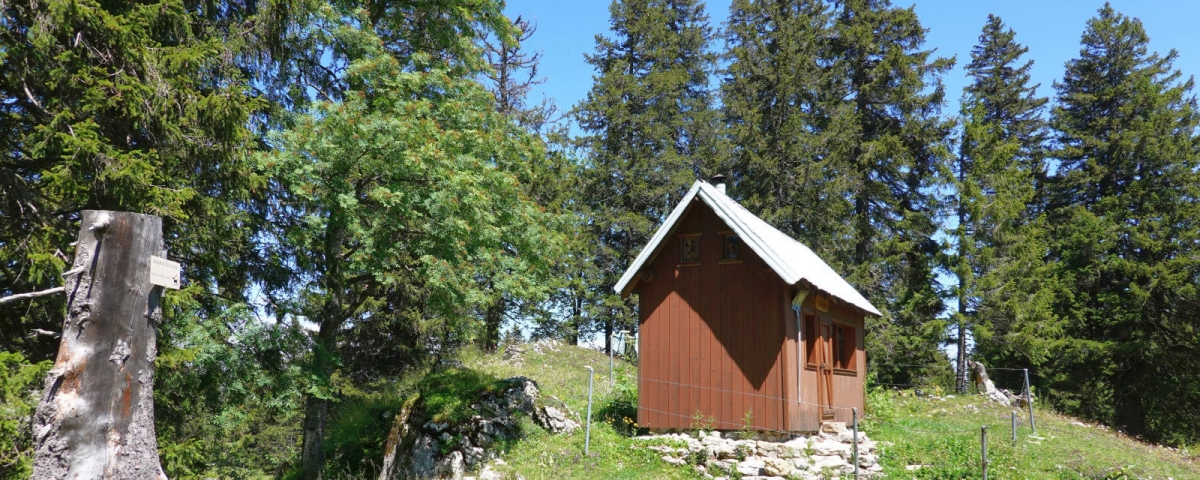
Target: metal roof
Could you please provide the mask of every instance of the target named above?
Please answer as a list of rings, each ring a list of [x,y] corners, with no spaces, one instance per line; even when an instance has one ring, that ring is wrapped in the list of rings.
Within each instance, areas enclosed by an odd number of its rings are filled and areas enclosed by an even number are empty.
[[[865,298],[810,249],[806,246],[766,223],[715,187],[703,181],[697,181],[638,255],[614,287],[616,293],[625,293],[625,289],[641,269],[654,255],[696,197],[706,203],[739,237],[747,245],[788,284],[795,285],[803,279],[818,289],[874,315],[881,316],[880,312]]]

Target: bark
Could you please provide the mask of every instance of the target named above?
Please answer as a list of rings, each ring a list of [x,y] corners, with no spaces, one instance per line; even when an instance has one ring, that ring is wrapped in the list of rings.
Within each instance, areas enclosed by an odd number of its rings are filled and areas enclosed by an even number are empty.
[[[496,299],[486,308],[485,316],[484,350],[488,353],[493,353],[497,350],[500,340],[500,331],[503,321],[503,315],[505,307],[505,302],[502,294],[498,294]]]
[[[160,300],[161,288],[149,284],[150,255],[165,256],[160,217],[123,212],[84,211],[72,273],[66,280],[67,310],[58,355],[46,378],[44,393],[34,416],[35,461],[31,479],[98,478],[127,479],[164,478],[158,458],[153,413],[153,368],[156,355],[156,325],[161,321]]]
[[[331,212],[326,228],[324,242],[324,283],[326,299],[320,314],[321,320],[316,345],[313,368],[319,386],[328,386],[332,375],[337,344],[337,332],[344,320],[345,314],[343,297],[345,293],[345,282],[342,276],[341,259],[345,234],[344,212],[334,208]],[[324,433],[328,412],[328,398],[310,393],[306,399],[301,458],[301,476],[306,480],[318,480],[324,467],[323,445]]]

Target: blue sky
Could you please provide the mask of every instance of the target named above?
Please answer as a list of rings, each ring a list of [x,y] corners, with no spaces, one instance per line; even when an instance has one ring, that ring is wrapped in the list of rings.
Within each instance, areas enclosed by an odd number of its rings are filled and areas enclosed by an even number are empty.
[[[957,56],[957,67],[943,79],[947,92],[948,108],[955,108],[965,82],[962,69],[989,13],[998,14],[1017,34],[1017,40],[1031,49],[1026,57],[1034,60],[1033,80],[1041,85],[1040,94],[1053,95],[1052,83],[1061,77],[1064,63],[1078,55],[1080,38],[1087,20],[1095,15],[1104,1],[1052,0],[977,0],[973,1],[932,0],[915,3],[922,25],[928,29],[926,48],[936,48],[940,56]],[[544,55],[540,69],[547,81],[531,95],[536,99],[544,95],[553,99],[564,112],[583,98],[592,84],[593,70],[584,62],[583,55],[594,51],[596,34],[609,34],[608,1],[587,1],[509,0],[505,11],[511,18],[520,15],[537,22],[538,30],[525,46]],[[1164,54],[1174,47],[1180,53],[1175,65],[1186,76],[1200,75],[1200,1],[1143,0],[1111,2],[1116,11],[1141,19],[1151,39],[1151,49]],[[720,28],[728,18],[729,0],[718,0],[706,4],[713,27]],[[906,7],[914,3],[900,0],[894,5]]]
[[[972,1],[926,0],[914,3],[922,26],[928,29],[925,47],[936,49],[938,56],[958,58],[955,69],[943,77],[947,102],[944,115],[956,113],[958,100],[966,83],[963,70],[988,14],[998,14],[1016,33],[1016,40],[1030,49],[1025,58],[1035,60],[1032,75],[1041,95],[1054,97],[1053,82],[1062,77],[1065,62],[1079,55],[1079,41],[1087,20],[1093,17],[1105,2],[1101,0],[976,0]],[[525,46],[544,55],[539,68],[546,82],[534,89],[531,100],[537,101],[543,96],[552,98],[563,112],[568,110],[586,96],[595,73],[584,61],[583,54],[594,52],[596,34],[609,35],[609,1],[582,1],[510,0],[505,10],[510,19],[520,15],[537,23],[537,31]],[[1151,40],[1150,49],[1164,55],[1173,48],[1180,54],[1174,65],[1185,77],[1200,75],[1200,0],[1111,1],[1116,11],[1141,20]],[[711,24],[719,30],[727,20],[729,0],[717,0],[706,4]],[[906,7],[914,4],[904,0],[894,0],[894,5]],[[953,280],[943,275],[938,280],[945,284]],[[952,357],[956,349],[951,345],[946,353]],[[723,46],[718,42],[714,47],[719,52]],[[602,343],[602,339],[594,338],[591,343]]]

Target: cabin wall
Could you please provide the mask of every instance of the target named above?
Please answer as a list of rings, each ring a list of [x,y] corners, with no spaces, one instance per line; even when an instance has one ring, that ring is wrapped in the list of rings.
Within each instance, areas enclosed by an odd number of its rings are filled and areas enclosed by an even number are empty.
[[[721,261],[726,226],[707,205],[696,201],[646,268],[654,274],[648,282],[640,280],[633,290],[639,295],[639,426],[657,429],[715,428],[729,431],[743,428],[748,420],[754,429],[785,431],[796,420],[790,407],[795,406],[797,335],[791,326],[790,289],[748,246],[741,246],[742,262]],[[700,233],[700,265],[680,266],[681,235]]]
[[[864,397],[866,366],[866,361],[864,337],[865,325],[864,314],[830,297],[829,311],[821,311],[816,308],[816,293],[809,293],[802,306],[801,319],[807,314],[830,318],[835,324],[840,323],[854,328],[856,349],[854,374],[834,371],[833,378],[834,407],[843,407],[835,410],[836,416],[834,421],[850,423],[852,414],[843,408],[858,408],[861,417],[865,404]],[[801,388],[799,394],[800,400],[798,407],[799,424],[793,424],[792,429],[798,431],[815,431],[819,429],[820,421],[817,387],[818,374],[816,369],[808,366],[806,362],[808,356],[804,327],[793,317],[792,321],[801,334],[797,346]]]

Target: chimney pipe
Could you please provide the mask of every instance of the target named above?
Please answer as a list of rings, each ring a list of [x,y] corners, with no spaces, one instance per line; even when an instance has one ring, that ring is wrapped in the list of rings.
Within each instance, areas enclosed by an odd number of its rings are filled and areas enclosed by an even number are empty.
[[[711,180],[712,184],[722,193],[726,193],[726,177],[721,174],[717,174],[713,176],[712,175]]]

